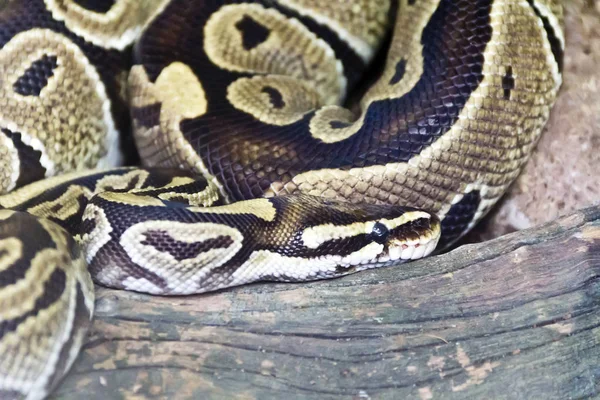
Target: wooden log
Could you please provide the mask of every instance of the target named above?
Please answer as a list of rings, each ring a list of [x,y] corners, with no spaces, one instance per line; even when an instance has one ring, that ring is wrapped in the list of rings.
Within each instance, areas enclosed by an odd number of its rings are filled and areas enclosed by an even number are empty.
[[[483,398],[506,399],[524,398],[551,399],[582,398],[600,395],[600,207],[585,209],[543,226],[505,236],[486,243],[463,246],[447,254],[404,265],[354,274],[345,278],[306,284],[259,284],[201,296],[169,298],[98,288],[95,320],[89,341],[68,377],[54,394],[57,399],[80,399],[135,398],[261,399],[274,398],[315,399],[428,399]]]

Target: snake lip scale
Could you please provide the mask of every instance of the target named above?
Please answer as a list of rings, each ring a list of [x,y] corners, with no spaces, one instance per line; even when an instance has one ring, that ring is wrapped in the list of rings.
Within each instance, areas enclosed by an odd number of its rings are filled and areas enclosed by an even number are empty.
[[[0,399],[45,399],[67,374],[81,348],[94,315],[94,284],[158,295],[181,295],[203,293],[258,281],[300,282],[341,276],[370,268],[392,266],[430,255],[453,244],[483,217],[520,173],[542,131],[561,84],[564,39],[560,0],[353,0],[334,2],[311,0],[16,0],[0,2]]]

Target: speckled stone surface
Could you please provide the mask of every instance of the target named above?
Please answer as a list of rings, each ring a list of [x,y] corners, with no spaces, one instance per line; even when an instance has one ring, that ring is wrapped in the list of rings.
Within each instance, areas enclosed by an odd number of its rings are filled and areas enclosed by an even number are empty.
[[[490,239],[513,231],[526,228],[549,221],[579,208],[600,203],[600,0],[565,0],[565,13],[566,45],[564,63],[563,85],[546,130],[524,171],[498,206],[466,240],[470,242]]]

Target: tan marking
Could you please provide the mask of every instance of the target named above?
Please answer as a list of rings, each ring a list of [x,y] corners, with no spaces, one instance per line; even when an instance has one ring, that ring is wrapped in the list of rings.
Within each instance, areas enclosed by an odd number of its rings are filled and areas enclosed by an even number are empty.
[[[1,210],[0,208],[0,221],[10,218],[14,213],[15,215],[15,211],[11,210]]]
[[[304,115],[320,106],[319,95],[309,84],[294,78],[283,76],[267,76],[257,76],[250,78],[240,78],[227,87],[227,99],[237,109],[249,114],[264,123],[280,126],[292,124],[302,119]],[[282,97],[284,106],[278,108],[273,105],[268,93],[264,92],[264,88],[276,89]]]
[[[363,0],[348,2],[330,2],[319,0],[277,0],[277,2],[297,12],[301,15],[310,17],[322,25],[334,30],[342,40],[346,42],[366,62],[370,61],[376,49],[384,37],[386,31],[391,2],[387,0],[382,0],[375,2],[371,0]]]
[[[117,0],[107,13],[99,13],[88,10],[71,0],[44,0],[54,19],[64,22],[67,28],[83,38],[87,41],[101,47],[123,50],[137,39],[146,24],[162,11],[169,0]]]
[[[105,88],[98,74],[80,49],[66,37],[47,29],[34,28],[14,36],[0,51],[0,65],[6,66],[0,85],[0,127],[21,133],[25,142],[42,152],[41,163],[47,170],[47,175],[78,169],[113,166],[121,163],[118,145],[118,134],[111,115],[110,104]],[[58,67],[53,70],[53,75],[38,96],[23,96],[13,91],[13,85],[35,61],[44,55],[57,57]]]
[[[186,199],[187,203],[191,206],[204,207],[208,207],[215,203],[220,197],[218,192],[215,188],[211,186],[207,186],[204,190],[194,193],[180,193],[175,191],[171,192],[167,192],[158,194],[158,198],[168,201],[173,200],[177,201],[182,198]]]
[[[427,213],[419,211],[407,212],[396,218],[392,219],[379,219],[371,221],[361,222],[357,222],[347,225],[341,225],[327,224],[310,227],[304,230],[302,234],[302,239],[306,247],[313,249],[317,248],[324,243],[331,240],[337,240],[351,237],[363,234],[371,234],[373,227],[377,222],[384,224],[387,228],[391,230],[410,222],[423,218],[428,219],[432,217]]]
[[[82,196],[86,199],[86,203],[92,196],[92,192],[84,186],[76,185],[70,185],[64,192],[62,195],[55,200],[41,203],[34,206],[28,209],[27,212],[38,217],[53,217],[58,219],[64,221],[80,212],[82,212],[79,200]]]
[[[65,174],[45,179],[41,181],[35,182],[13,191],[8,194],[0,196],[0,206],[6,208],[15,208],[31,200],[47,191],[50,188],[58,186],[69,181],[100,173],[100,170],[86,170],[84,171],[78,171]],[[107,173],[111,171],[103,171]]]
[[[177,189],[182,186],[194,183],[196,180],[190,177],[184,176],[176,176],[167,184],[158,188],[154,187],[148,187],[141,189],[132,190],[137,194],[142,194],[146,192],[159,190],[161,192],[156,195],[159,199],[169,201],[178,201],[182,198],[185,199],[190,206],[208,207],[218,200],[220,197],[219,191],[214,186],[208,185],[203,190],[191,193],[181,192]],[[170,191],[166,191],[169,189],[173,189]]]
[[[204,48],[210,60],[219,67],[230,71],[290,76],[303,81],[314,88],[319,94],[323,104],[337,104],[345,96],[346,83],[341,62],[337,60],[331,47],[294,18],[288,18],[275,9],[267,9],[258,4],[238,4],[224,6],[210,17],[204,28]],[[241,34],[236,25],[245,18],[251,18],[270,31],[266,40],[250,50],[244,48]]]
[[[162,110],[170,115],[177,115],[184,119],[196,118],[205,114],[207,109],[207,102],[202,85],[190,67],[180,62],[174,62],[162,70],[155,83],[155,91],[160,94],[162,102]]]
[[[240,201],[227,205],[211,207],[190,207],[189,210],[193,212],[217,214],[246,214],[253,215],[266,221],[270,222],[274,220],[276,216],[276,210],[272,203],[267,199],[259,198],[260,199],[255,199]]]
[[[134,193],[120,192],[104,192],[97,195],[98,197],[111,202],[116,203],[128,205],[141,207],[148,206],[154,206],[165,207],[165,204],[160,200],[156,198],[148,196],[140,195]]]
[[[0,239],[0,272],[1,272],[11,267],[22,255],[22,251],[23,245],[22,241],[15,237],[9,237],[4,239]],[[3,215],[0,215],[0,221],[4,220]],[[2,288],[2,284],[0,282],[0,289]]]
[[[210,274],[231,259],[242,247],[243,235],[236,229],[222,224],[206,223],[186,223],[175,221],[149,221],[136,224],[127,229],[120,238],[120,244],[134,263],[165,279],[168,285],[168,289],[160,289],[164,293],[181,294],[198,293],[202,285]],[[163,231],[175,240],[186,243],[198,243],[224,236],[230,238],[233,242],[227,247],[206,249],[193,258],[178,260],[168,253],[161,252],[148,242],[145,233],[149,231]]]
[[[82,218],[82,223],[89,221],[93,221],[93,228],[91,232],[82,235],[75,238],[81,245],[86,257],[86,261],[88,265],[91,264],[98,251],[111,240],[111,234],[113,228],[103,209],[93,204],[88,204],[84,211]]]
[[[533,3],[542,16],[547,18],[548,22],[552,27],[556,36],[560,43],[561,48],[564,52],[565,40],[561,22],[562,16],[562,6],[555,0],[534,0]],[[549,43],[544,40],[543,44],[546,49],[549,63],[555,67],[551,69],[554,76],[554,80],[561,81],[562,77],[560,73],[553,53]],[[538,18],[538,24],[541,29],[540,34],[545,38],[548,36],[543,25],[543,21],[535,15],[535,12],[532,7],[529,7],[532,17]]]
[[[47,281],[54,270],[62,264],[62,254],[58,250],[50,248],[45,248],[36,254],[25,274],[24,278],[19,280],[15,284],[2,288],[2,296],[0,296],[0,319],[5,320],[13,319],[33,309],[35,305],[35,301],[43,294],[44,288],[43,283]],[[0,342],[0,350],[1,348],[3,342]],[[4,244],[10,244],[5,241]]]
[[[106,191],[113,191],[129,189],[129,190],[134,191],[142,187],[150,175],[148,171],[141,169],[136,169],[121,175],[107,174],[96,181],[94,193],[98,193]],[[131,182],[136,182],[132,187]]]
[[[559,0],[533,0],[536,7],[540,12],[542,16],[546,17],[548,21],[553,28],[555,34],[557,38],[561,43],[561,47],[564,51],[565,43],[565,39],[563,29],[563,11],[562,2]]]
[[[222,197],[226,199],[225,191],[217,178],[210,173],[202,160],[191,145],[184,137],[180,129],[181,121],[189,117],[200,117],[202,114],[195,114],[205,109],[206,104],[202,105],[203,93],[202,85],[189,67],[184,67],[177,62],[172,68],[168,67],[163,70],[155,83],[150,82],[143,66],[134,66],[131,71],[129,81],[132,107],[143,107],[161,102],[160,125],[150,128],[143,127],[134,119],[134,133],[138,150],[145,165],[152,166],[172,167],[192,170],[202,175],[213,186],[218,189]],[[176,75],[180,89],[166,93],[176,93],[180,96],[186,96],[186,90],[180,90],[188,84],[187,92],[191,98],[178,97],[179,103],[191,103],[182,110],[178,110],[178,102],[158,90],[157,82],[166,82],[166,78],[160,78],[166,69],[166,75]]]
[[[195,182],[195,179],[185,176],[175,176],[164,188],[181,186]]]

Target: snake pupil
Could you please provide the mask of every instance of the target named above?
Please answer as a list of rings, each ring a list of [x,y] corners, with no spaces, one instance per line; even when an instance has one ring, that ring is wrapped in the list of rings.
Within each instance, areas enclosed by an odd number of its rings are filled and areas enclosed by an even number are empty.
[[[379,222],[378,222],[374,224],[374,225],[371,232],[371,235],[374,241],[380,244],[384,244],[386,241],[389,235],[389,231],[387,227],[383,224]]]

